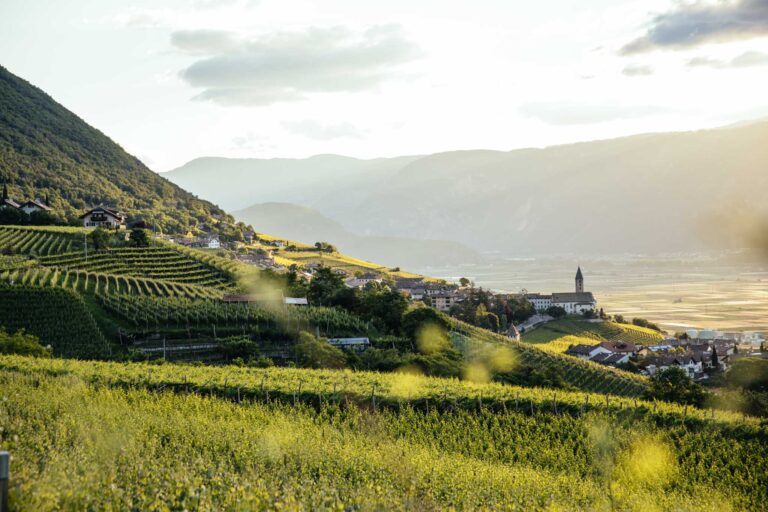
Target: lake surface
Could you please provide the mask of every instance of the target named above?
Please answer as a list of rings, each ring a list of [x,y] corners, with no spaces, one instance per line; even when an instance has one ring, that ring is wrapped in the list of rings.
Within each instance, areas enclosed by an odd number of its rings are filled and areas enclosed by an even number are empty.
[[[578,260],[567,258],[502,260],[487,264],[449,267],[428,267],[414,270],[423,274],[451,280],[467,277],[479,286],[505,292],[554,292],[573,291],[577,265],[581,265],[585,280],[585,289],[594,293],[601,307],[611,314],[621,314],[627,317],[642,317],[660,324],[667,330],[682,330],[688,328],[709,328],[721,330],[742,330],[768,331],[768,265],[728,263],[718,259],[703,258],[681,258],[647,259],[629,258]]]

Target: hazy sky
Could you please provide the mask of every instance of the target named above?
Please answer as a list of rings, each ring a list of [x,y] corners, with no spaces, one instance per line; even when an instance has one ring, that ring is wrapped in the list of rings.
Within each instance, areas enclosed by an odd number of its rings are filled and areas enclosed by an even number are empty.
[[[443,1],[397,0],[380,1],[348,0],[169,0],[135,1],[99,0],[1,0],[0,5],[0,65],[40,87],[158,171],[167,170],[199,156],[262,157],[303,157],[319,153],[337,153],[366,158],[472,148],[511,149],[643,132],[710,127],[768,114],[768,0],[681,2],[666,0],[545,0],[534,2],[502,0]]]

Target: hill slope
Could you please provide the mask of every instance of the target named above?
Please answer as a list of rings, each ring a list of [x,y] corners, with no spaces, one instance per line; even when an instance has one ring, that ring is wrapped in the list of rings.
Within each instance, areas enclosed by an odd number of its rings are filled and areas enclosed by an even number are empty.
[[[396,237],[362,236],[351,233],[339,223],[325,216],[317,210],[288,203],[274,203],[270,202],[256,205],[232,213],[237,220],[256,227],[266,233],[277,233],[289,239],[312,245],[318,241],[328,241],[337,246],[342,252],[391,267],[400,266],[422,267],[432,265],[446,265],[482,261],[481,256],[473,250],[457,242]]]
[[[160,503],[172,509],[454,510],[646,510],[650,502],[659,510],[764,510],[766,487],[755,483],[767,479],[766,429],[755,420],[731,413],[711,413],[667,404],[497,385],[481,385],[409,375],[285,369],[216,368],[62,361],[0,356],[0,386],[7,396],[3,418],[6,434],[4,443],[16,460],[10,498],[13,509],[38,509],[41,502],[63,504],[63,508],[153,509]],[[63,480],[60,475],[75,464],[79,469]]]
[[[695,132],[661,133],[535,149],[509,151],[456,151],[411,159],[396,172],[374,173],[359,165],[353,193],[347,193],[342,178],[334,195],[296,179],[293,189],[283,192],[281,200],[313,207],[353,232],[366,235],[393,236],[456,241],[472,247],[509,254],[550,254],[554,253],[613,254],[628,252],[652,253],[727,247],[743,244],[743,217],[767,213],[763,191],[768,189],[768,121]],[[201,160],[195,167],[196,182],[189,189],[204,196],[221,197],[237,188],[241,197],[252,191],[257,198],[272,192],[268,184],[241,169],[237,182],[221,177],[230,175],[227,167],[207,166]],[[182,184],[188,171],[182,168],[169,174],[169,178]],[[242,162],[242,167],[260,165],[253,161]]]
[[[153,172],[102,133],[90,126],[36,87],[0,67],[0,181],[8,181],[10,195],[19,201],[48,196],[54,209],[70,217],[75,217],[88,207],[102,203],[115,206],[128,214],[130,220],[144,219],[161,230],[183,232],[204,224],[215,227],[219,222],[214,216],[233,222],[223,211],[211,203],[199,199]]]

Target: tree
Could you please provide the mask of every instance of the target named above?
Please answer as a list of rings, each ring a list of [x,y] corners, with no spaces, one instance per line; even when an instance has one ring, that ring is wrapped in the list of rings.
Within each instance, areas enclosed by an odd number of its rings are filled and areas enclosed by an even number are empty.
[[[302,331],[299,335],[299,340],[295,347],[295,351],[297,362],[300,366],[307,368],[326,368],[337,369],[346,367],[347,359],[343,351],[318,338],[307,332]]]
[[[38,337],[27,334],[21,329],[14,334],[9,334],[0,326],[0,354],[14,354],[38,357],[51,357],[51,349],[42,346]]]
[[[8,206],[0,208],[0,225],[18,225],[22,224],[26,222],[26,216],[22,210],[12,207],[6,207]]]
[[[403,317],[408,307],[408,301],[401,293],[386,286],[371,281],[358,294],[354,312],[363,319],[378,322],[379,326],[388,332],[397,335],[401,333]]]
[[[582,312],[582,316],[586,319],[594,319],[598,316],[597,315],[593,309],[589,309],[587,310],[583,310]]]
[[[315,271],[312,281],[310,281],[307,292],[307,297],[311,304],[317,306],[332,306],[337,304],[337,297],[343,292],[348,289],[340,275],[334,273],[330,268],[322,266]]]
[[[566,311],[563,307],[557,306],[549,306],[546,311],[547,315],[551,316],[554,318],[561,318],[567,315]]]
[[[402,328],[402,333],[412,339],[415,339],[419,331],[427,325],[434,325],[448,332],[450,327],[449,323],[442,314],[432,308],[423,307],[415,309],[409,312],[403,317]]]
[[[703,404],[706,396],[705,392],[702,386],[693,382],[685,370],[678,367],[671,367],[666,369],[657,371],[652,377],[650,386],[646,394],[646,398],[699,406]]]
[[[139,228],[135,228],[130,231],[129,246],[134,247],[148,247],[150,244],[150,235],[148,230]]]
[[[470,281],[469,279],[465,277],[461,277],[459,281],[461,287],[464,288],[468,287],[470,285]]]
[[[713,371],[715,371],[719,370],[719,361],[717,353],[716,347],[712,346],[712,353],[711,360]]]
[[[95,229],[89,233],[88,237],[94,250],[98,251],[106,249],[110,246],[112,238],[112,233],[108,230],[104,228],[100,227]]]

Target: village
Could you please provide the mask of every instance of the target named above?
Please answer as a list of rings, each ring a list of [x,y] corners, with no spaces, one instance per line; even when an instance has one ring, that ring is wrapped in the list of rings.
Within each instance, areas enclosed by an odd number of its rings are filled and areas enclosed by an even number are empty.
[[[457,316],[481,295],[486,310],[510,304],[530,304],[530,309],[515,320],[498,321],[484,327],[501,332],[517,341],[538,328],[563,317],[579,318],[585,322],[623,321],[623,318],[612,318],[601,309],[593,293],[585,289],[584,273],[580,267],[576,271],[573,291],[561,292],[504,294],[476,288],[467,280],[455,283],[418,276],[404,276],[386,269],[372,269],[350,265],[344,268],[322,258],[325,254],[336,253],[336,248],[325,242],[308,245],[259,234],[250,229],[245,232],[242,240],[225,241],[216,233],[188,234],[184,236],[155,234],[158,239],[190,248],[218,251],[245,264],[278,272],[294,272],[300,280],[311,281],[318,270],[327,265],[350,289],[362,289],[368,286],[387,286],[396,290],[412,302],[421,302],[443,313]],[[706,329],[691,329],[672,335],[661,332],[661,342],[642,344],[622,339],[572,344],[563,352],[567,355],[598,364],[620,368],[649,376],[671,367],[681,368],[694,381],[707,381],[713,374],[725,372],[735,360],[746,357],[766,358],[764,334],[753,332],[724,332]],[[117,208],[99,205],[82,213],[79,218],[83,227],[116,230],[128,230],[127,216]],[[35,199],[17,202],[9,196],[8,189],[4,184],[0,212],[14,210],[29,219],[40,216],[44,221],[53,211],[47,199]],[[328,341],[334,345],[364,351],[369,345],[367,338],[341,338]],[[284,304],[297,307],[310,305],[306,297],[282,297]],[[255,297],[243,295],[224,295],[225,302],[251,302]],[[305,260],[297,258],[299,254],[311,256]]]

